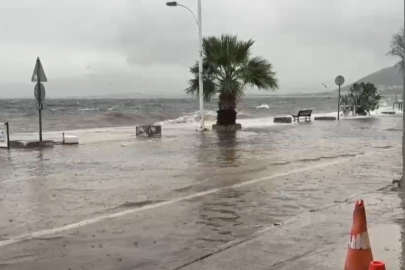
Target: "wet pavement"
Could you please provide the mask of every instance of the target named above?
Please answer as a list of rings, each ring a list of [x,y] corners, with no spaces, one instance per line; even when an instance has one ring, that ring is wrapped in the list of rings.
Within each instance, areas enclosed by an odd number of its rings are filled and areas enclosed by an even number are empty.
[[[348,233],[352,220],[350,213],[353,209],[354,203],[350,200],[345,202],[326,206],[322,209],[311,213],[305,213],[290,219],[286,220],[284,224],[272,228],[268,228],[256,233],[248,239],[223,246],[220,251],[202,260],[199,260],[181,268],[185,270],[204,269],[220,269],[224,270],[231,269],[292,269],[342,269],[347,251]],[[399,196],[397,191],[392,191],[385,189],[378,192],[374,192],[360,195],[367,203],[366,208],[368,216],[369,233],[374,259],[386,261],[387,269],[404,269],[402,250],[404,223],[404,211],[397,206],[403,201],[403,193]]]
[[[366,200],[372,244],[376,258],[389,260],[389,265],[398,266],[400,262],[403,217],[401,192],[391,190],[391,180],[399,177],[401,170],[399,118],[383,118],[323,123],[308,123],[275,127],[247,127],[244,131],[230,134],[200,133],[177,127],[164,129],[164,137],[159,140],[135,140],[132,128],[79,131],[82,146],[56,146],[52,149],[0,152],[0,163],[4,164],[0,178],[0,269],[182,269],[292,269],[295,265],[307,266],[300,268],[335,269],[343,265],[354,200],[361,197]],[[59,134],[50,132],[49,138]]]

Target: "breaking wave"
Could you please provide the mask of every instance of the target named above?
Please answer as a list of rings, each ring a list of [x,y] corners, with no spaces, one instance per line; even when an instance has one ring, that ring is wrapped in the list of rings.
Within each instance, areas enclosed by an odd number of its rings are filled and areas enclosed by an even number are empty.
[[[241,111],[237,113],[237,118],[240,119],[249,119],[254,118],[254,117],[247,113],[243,112],[242,113]]]
[[[78,111],[97,111],[100,109],[98,108],[79,108]]]
[[[193,112],[195,113],[184,114],[184,115],[174,119],[172,119],[161,121],[154,123],[157,125],[173,124],[188,123],[197,123],[200,121],[201,117],[199,112]],[[216,112],[212,111],[205,111],[205,121],[215,121],[216,119]]]
[[[262,104],[262,105],[255,107],[258,109],[269,109],[270,108],[268,104]]]

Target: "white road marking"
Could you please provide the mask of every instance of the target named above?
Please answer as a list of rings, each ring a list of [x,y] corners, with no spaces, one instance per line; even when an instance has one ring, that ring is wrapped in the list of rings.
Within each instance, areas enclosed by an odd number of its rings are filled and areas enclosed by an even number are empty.
[[[262,178],[254,179],[234,185],[217,188],[202,192],[197,193],[171,200],[145,206],[116,213],[85,220],[68,225],[56,228],[42,230],[29,234],[22,235],[11,239],[0,242],[0,247],[6,246],[35,238],[42,237],[82,227],[88,225],[97,223],[105,220],[122,217],[128,215],[169,205],[179,202],[209,195],[227,189],[235,189],[246,186],[272,179],[280,177],[288,176],[292,174],[299,173],[311,170],[325,167],[341,163],[354,158],[349,156],[348,158],[344,158],[334,161],[293,170],[283,173],[281,173]],[[355,158],[376,154],[376,152],[371,152],[364,154],[360,154]],[[377,153],[381,153],[394,150],[392,149],[388,149]]]
[[[0,184],[9,183],[13,183],[22,181],[26,181],[36,179],[36,177],[31,177],[27,178],[20,178],[7,180],[1,181],[0,180]]]

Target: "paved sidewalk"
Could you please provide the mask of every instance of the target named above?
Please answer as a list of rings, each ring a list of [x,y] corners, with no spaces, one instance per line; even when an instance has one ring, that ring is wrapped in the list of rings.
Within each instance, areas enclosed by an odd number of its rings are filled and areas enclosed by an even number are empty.
[[[323,208],[315,212],[306,213],[288,220],[283,224],[256,233],[253,238],[231,243],[220,248],[217,253],[177,269],[185,270],[235,270],[239,269],[260,270],[272,270],[315,269],[319,270],[328,269],[342,269],[346,255],[348,238],[355,198]],[[367,193],[356,197],[365,199],[368,218],[368,226],[374,259],[382,260],[387,263],[387,269],[400,269],[400,263],[403,259],[402,253],[401,240],[405,233],[404,213],[400,206],[404,203],[401,194],[392,187],[386,187],[385,189],[372,193]]]

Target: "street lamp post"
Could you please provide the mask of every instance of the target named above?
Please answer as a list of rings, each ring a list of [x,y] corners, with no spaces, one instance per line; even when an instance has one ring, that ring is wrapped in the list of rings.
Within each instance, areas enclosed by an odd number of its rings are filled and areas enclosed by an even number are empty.
[[[400,181],[399,186],[401,186],[405,187],[405,55],[402,55],[403,67],[402,66],[403,84],[403,94],[402,96],[403,104],[402,108],[403,112],[403,128],[402,147],[403,167],[403,172],[402,177]],[[404,32],[403,30],[404,37],[403,37],[405,41],[405,0],[404,1]]]
[[[204,113],[203,96],[204,98],[203,89],[203,77],[202,79],[203,73],[203,48],[202,27],[202,15],[201,0],[198,0],[198,21],[194,13],[187,7],[176,2],[167,2],[166,5],[170,7],[182,7],[188,10],[193,16],[195,20],[198,27],[199,49],[199,100],[200,110],[201,120],[200,125],[202,132],[205,128],[204,117]]]

